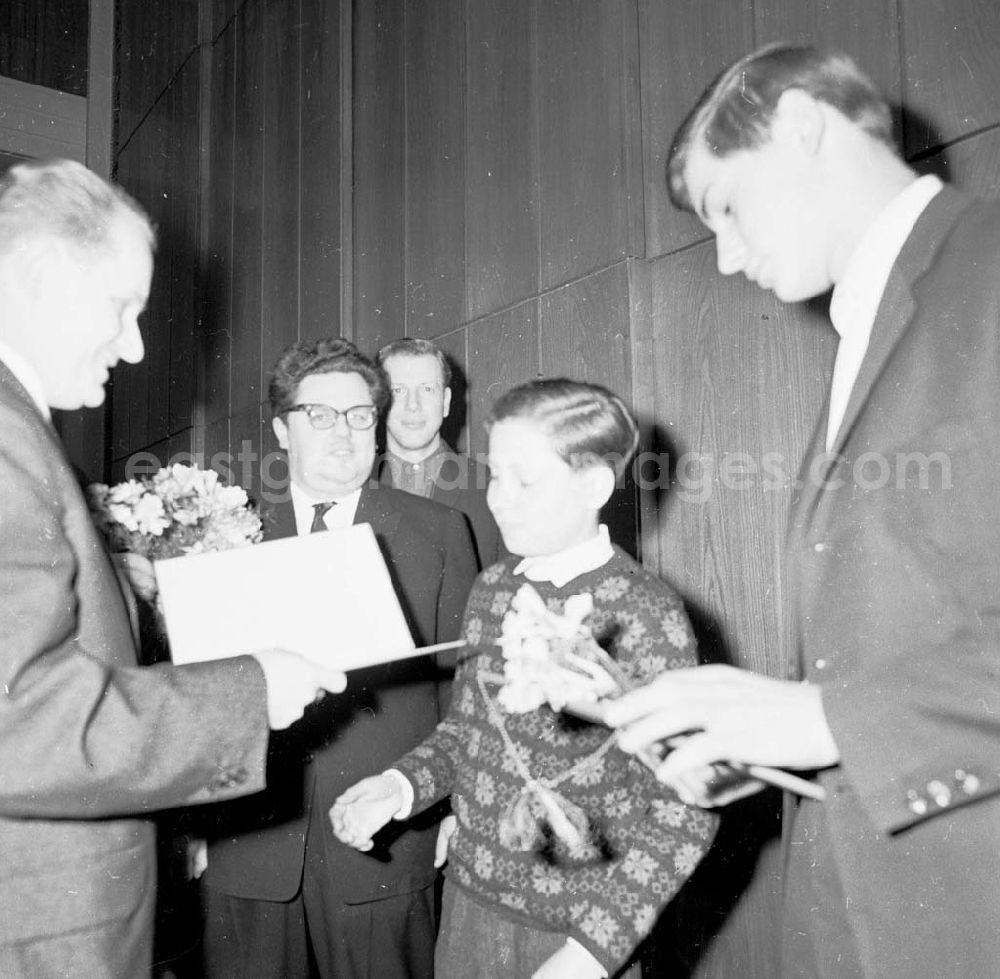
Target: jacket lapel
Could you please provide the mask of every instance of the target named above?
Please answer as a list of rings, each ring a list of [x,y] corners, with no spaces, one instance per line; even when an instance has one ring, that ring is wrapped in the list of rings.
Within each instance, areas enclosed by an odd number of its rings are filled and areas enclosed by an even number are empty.
[[[386,542],[390,541],[395,535],[400,519],[400,513],[388,503],[393,493],[377,489],[366,483],[362,489],[353,524],[369,523],[377,537]]]
[[[818,508],[833,461],[840,455],[869,399],[872,390],[904,333],[914,320],[917,308],[913,293],[914,286],[935,261],[940,247],[971,200],[947,185],[933,198],[916,223],[892,269],[876,315],[869,346],[851,392],[843,419],[830,449],[830,462],[819,468],[814,461],[824,454],[829,393],[800,473],[802,492],[793,509],[792,532],[806,530]]]

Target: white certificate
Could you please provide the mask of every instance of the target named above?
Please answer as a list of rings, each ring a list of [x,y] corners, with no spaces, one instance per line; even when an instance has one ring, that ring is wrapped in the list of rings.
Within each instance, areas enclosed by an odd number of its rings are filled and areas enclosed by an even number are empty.
[[[289,649],[340,671],[418,655],[391,582],[390,576],[370,525],[358,524],[347,528],[265,542],[253,546],[157,561],[155,567],[173,662],[177,663],[199,662],[270,648]]]

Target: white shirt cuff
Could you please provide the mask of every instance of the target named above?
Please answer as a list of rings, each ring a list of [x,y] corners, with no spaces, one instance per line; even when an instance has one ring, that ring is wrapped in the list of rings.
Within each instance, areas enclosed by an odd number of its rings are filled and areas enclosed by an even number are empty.
[[[395,769],[389,769],[381,773],[385,776],[395,780],[402,794],[403,801],[396,813],[392,816],[394,820],[403,820],[408,819],[412,811],[415,793],[411,784],[403,773]]]

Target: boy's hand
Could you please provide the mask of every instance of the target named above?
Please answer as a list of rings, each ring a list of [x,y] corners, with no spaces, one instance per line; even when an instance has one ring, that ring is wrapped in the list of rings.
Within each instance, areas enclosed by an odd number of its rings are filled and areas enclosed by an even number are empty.
[[[457,817],[453,814],[449,814],[443,818],[439,826],[435,847],[435,853],[434,868],[441,868],[448,860],[450,841],[457,827]]]
[[[330,809],[329,816],[334,834],[340,841],[361,851],[368,851],[373,847],[372,837],[398,813],[403,803],[403,794],[399,784],[395,779],[384,775],[377,775],[362,780],[341,794]]]

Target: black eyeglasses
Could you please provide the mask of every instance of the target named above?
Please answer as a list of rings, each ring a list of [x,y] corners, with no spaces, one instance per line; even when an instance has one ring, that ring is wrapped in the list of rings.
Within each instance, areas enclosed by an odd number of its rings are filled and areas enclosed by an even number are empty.
[[[295,405],[286,410],[286,414],[298,411],[305,412],[312,427],[318,430],[328,430],[335,425],[339,417],[343,416],[349,428],[356,430],[367,430],[374,426],[378,415],[377,408],[373,405],[356,405],[343,410],[339,410],[325,404],[315,403]]]

